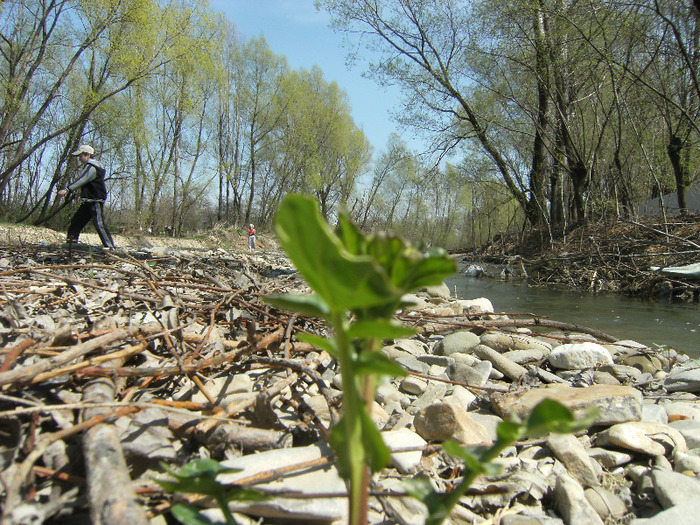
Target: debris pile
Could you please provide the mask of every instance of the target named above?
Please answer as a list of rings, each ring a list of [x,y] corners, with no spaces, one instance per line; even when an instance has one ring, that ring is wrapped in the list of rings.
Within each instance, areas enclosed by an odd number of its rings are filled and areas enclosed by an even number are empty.
[[[307,290],[282,253],[227,250],[196,252],[150,248],[113,253],[97,250],[68,253],[55,247],[5,247],[0,252],[0,484],[3,523],[172,523],[171,504],[185,500],[204,507],[213,523],[224,519],[214,503],[200,496],[167,493],[153,480],[167,478],[162,462],[175,471],[195,458],[214,458],[234,470],[216,478],[225,483],[255,488],[271,496],[264,501],[230,503],[238,523],[345,523],[348,497],[325,438],[342,411],[340,377],[336,362],[325,352],[297,340],[298,333],[325,334],[319,320],[274,309],[260,300],[266,294]],[[437,488],[448,492],[461,476],[463,464],[442,451],[440,442],[450,438],[471,446],[493,442],[498,422],[516,415],[523,418],[543,397],[555,398],[579,414],[598,407],[600,416],[588,432],[519,442],[500,455],[501,474],[480,478],[449,517],[449,523],[553,524],[562,523],[666,523],[672,514],[691,516],[700,499],[700,406],[695,392],[700,391],[700,367],[672,349],[656,350],[566,322],[495,313],[488,299],[458,300],[444,287],[423,290],[410,298],[415,305],[396,316],[417,329],[416,337],[386,342],[382,351],[404,367],[408,376],[379,384],[371,414],[392,454],[391,465],[373,476],[369,516],[372,523],[422,523],[426,518],[424,505],[407,496],[403,480],[426,475]]]
[[[647,298],[672,298],[677,301],[700,301],[700,284],[696,278],[680,275],[666,275],[657,268],[682,266],[698,262],[700,258],[700,214],[677,216],[664,221],[659,218],[641,218],[636,221],[622,219],[588,223],[567,232],[552,232],[535,229],[527,233],[523,239],[508,241],[504,238],[483,247],[478,253],[469,254],[469,262],[479,259],[500,264],[506,269],[513,268],[530,283],[543,286],[556,285],[588,292],[606,291]]]

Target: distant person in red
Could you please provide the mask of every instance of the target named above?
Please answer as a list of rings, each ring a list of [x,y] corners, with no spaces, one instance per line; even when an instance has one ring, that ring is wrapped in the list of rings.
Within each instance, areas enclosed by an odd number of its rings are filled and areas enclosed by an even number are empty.
[[[94,149],[88,145],[81,145],[72,155],[77,156],[80,163],[78,170],[78,179],[63,189],[57,192],[58,197],[62,197],[80,190],[81,204],[72,219],[67,234],[68,244],[77,243],[80,234],[91,219],[102,243],[107,249],[114,249],[114,244],[104,218],[103,207],[107,194],[104,178],[105,174],[105,169],[99,162],[93,159]]]
[[[248,250],[251,251],[255,251],[256,247],[256,231],[253,224],[249,224],[248,233]]]

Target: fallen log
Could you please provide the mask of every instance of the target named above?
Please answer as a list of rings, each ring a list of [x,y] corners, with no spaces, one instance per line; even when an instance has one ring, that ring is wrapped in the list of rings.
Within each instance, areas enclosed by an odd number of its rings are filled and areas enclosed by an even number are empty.
[[[113,424],[105,422],[88,429],[83,436],[83,451],[86,468],[86,473],[91,520],[94,525],[148,525],[148,520],[145,513],[138,504],[122,451],[117,428]],[[83,394],[83,401],[90,403],[111,402],[115,397],[115,385],[111,379],[103,377],[92,380],[85,388]],[[83,411],[83,419],[87,420],[102,413],[104,409],[92,408]]]

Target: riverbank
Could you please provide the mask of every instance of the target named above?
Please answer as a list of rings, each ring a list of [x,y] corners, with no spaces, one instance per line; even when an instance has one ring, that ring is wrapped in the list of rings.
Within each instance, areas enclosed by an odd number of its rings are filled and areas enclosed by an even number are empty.
[[[146,523],[162,524],[173,503],[184,499],[161,490],[152,480],[166,478],[160,460],[176,471],[193,458],[212,457],[243,471],[223,479],[272,493],[268,502],[231,502],[239,523],[345,523],[346,515],[345,489],[323,438],[341,414],[341,383],[336,362],[326,352],[297,340],[298,332],[324,334],[319,320],[275,310],[260,299],[267,294],[306,289],[284,256],[275,250],[140,248],[117,253],[85,248],[70,255],[59,246],[27,245],[4,247],[0,256],[2,296],[0,432],[2,436],[3,523],[19,523],[21,512],[57,523],[79,523],[113,508],[130,509]],[[521,441],[501,453],[502,473],[480,478],[451,515],[450,524],[499,522],[503,525],[574,523],[627,523],[661,525],[674,513],[692,517],[700,495],[700,376],[697,363],[671,349],[657,350],[576,324],[576,319],[551,320],[525,315],[495,315],[489,299],[457,300],[446,285],[417,293],[398,319],[418,330],[416,337],[387,341],[381,351],[404,367],[408,376],[387,380],[378,387],[371,418],[393,452],[390,464],[375,475],[370,505],[371,523],[422,523],[426,507],[405,495],[401,482],[417,475],[428,477],[439,491],[449,491],[461,476],[460,462],[442,452],[439,442],[452,438],[468,445],[486,445],[496,439],[496,426],[503,418],[527,414],[537,400],[553,396],[580,416],[592,407],[600,412],[591,429],[577,436],[559,435]],[[212,504],[193,496],[186,499],[205,508]]]
[[[651,267],[676,267],[700,262],[700,214],[685,217],[673,216],[666,223],[657,218],[645,218],[634,221],[612,220],[584,225],[567,232],[561,231],[533,230],[518,238],[502,238],[468,254],[458,254],[461,257],[495,263],[508,270],[513,278],[525,278],[529,283],[543,286],[556,285],[587,292],[611,292],[650,299],[665,298],[681,301],[700,301],[700,282],[696,279],[667,275]]]

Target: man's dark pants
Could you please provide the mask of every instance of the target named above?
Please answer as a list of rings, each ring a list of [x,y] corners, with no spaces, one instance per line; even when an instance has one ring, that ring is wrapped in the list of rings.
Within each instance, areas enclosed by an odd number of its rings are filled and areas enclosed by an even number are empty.
[[[106,225],[103,212],[103,203],[99,201],[84,201],[78,209],[72,219],[68,230],[67,237],[69,242],[77,242],[80,234],[91,219],[103,245],[108,248],[113,248],[114,244],[110,233]]]

